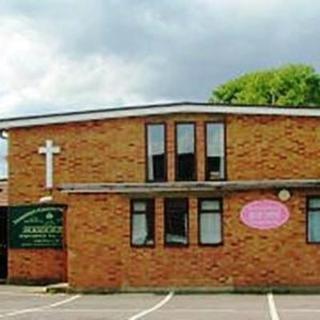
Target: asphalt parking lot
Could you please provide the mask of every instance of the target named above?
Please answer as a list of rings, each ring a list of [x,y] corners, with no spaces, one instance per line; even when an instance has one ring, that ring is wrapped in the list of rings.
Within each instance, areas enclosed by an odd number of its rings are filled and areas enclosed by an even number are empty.
[[[259,295],[231,294],[207,294],[183,295],[171,293],[165,294],[123,294],[101,295],[85,295],[45,294],[33,290],[2,286],[0,290],[0,319],[12,319],[49,320],[53,319],[66,320],[136,320],[140,319],[159,320],[171,319],[180,320],[206,320],[210,319],[227,320],[258,320],[263,319],[280,320],[313,320],[320,319],[320,295],[281,295],[263,294]]]

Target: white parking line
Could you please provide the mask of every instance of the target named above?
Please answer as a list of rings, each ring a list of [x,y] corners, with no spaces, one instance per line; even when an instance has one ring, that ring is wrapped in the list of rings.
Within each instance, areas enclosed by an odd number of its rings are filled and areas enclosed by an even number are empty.
[[[47,307],[52,308],[53,308],[58,306],[66,304],[79,298],[80,298],[81,295],[77,295],[73,296],[67,299],[51,304]]]
[[[33,308],[28,308],[4,314],[2,314],[1,313],[0,318],[10,317],[23,314],[36,312],[46,310],[44,309],[52,308],[68,303],[77,299],[80,298],[81,295],[76,295],[58,302],[47,305],[42,306]]]
[[[280,320],[280,318],[277,311],[273,295],[272,293],[268,293],[267,297],[269,309],[269,313],[271,318],[271,320]]]
[[[146,315],[159,309],[164,305],[173,297],[174,293],[175,292],[170,292],[166,297],[154,306],[151,308],[145,310],[129,318],[128,320],[136,320]]]

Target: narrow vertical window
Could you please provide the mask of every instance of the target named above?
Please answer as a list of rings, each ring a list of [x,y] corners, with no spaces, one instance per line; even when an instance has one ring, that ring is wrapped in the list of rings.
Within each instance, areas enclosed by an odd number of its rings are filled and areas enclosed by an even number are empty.
[[[185,123],[183,124],[181,123],[176,125],[176,180],[180,181],[184,181],[195,180],[196,174],[195,144],[195,125],[192,123]]]
[[[188,199],[166,199],[165,204],[165,244],[170,245],[188,245]]]
[[[135,246],[153,246],[155,241],[154,240],[154,201],[151,199],[144,200],[132,200],[131,205],[131,244]]]
[[[203,199],[199,199],[199,240],[200,244],[207,245],[214,245],[222,243],[222,209],[221,200]]]
[[[308,221],[307,232],[307,238],[309,243],[320,243],[320,197],[313,197],[308,199],[308,216],[307,223]]]
[[[225,178],[225,154],[224,123],[206,123],[206,152],[207,150],[206,159],[206,180],[216,180]]]
[[[147,163],[148,161],[147,168],[147,177],[148,181],[166,181],[166,164],[165,141],[165,124],[147,124]]]

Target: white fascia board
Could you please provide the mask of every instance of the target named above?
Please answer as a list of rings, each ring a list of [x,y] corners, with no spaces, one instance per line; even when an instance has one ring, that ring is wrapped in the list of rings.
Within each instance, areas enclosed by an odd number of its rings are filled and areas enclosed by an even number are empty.
[[[222,105],[180,104],[182,105],[170,106],[159,106],[147,108],[146,107],[138,108],[129,108],[114,110],[91,111],[85,112],[60,114],[50,116],[50,115],[31,117],[11,119],[0,121],[0,130],[4,130],[12,128],[36,126],[74,122],[78,122],[116,118],[134,117],[138,117],[169,114],[184,113],[198,113],[221,114],[232,114],[255,115],[299,116],[308,117],[320,117],[320,108],[296,108],[253,106],[230,106]]]

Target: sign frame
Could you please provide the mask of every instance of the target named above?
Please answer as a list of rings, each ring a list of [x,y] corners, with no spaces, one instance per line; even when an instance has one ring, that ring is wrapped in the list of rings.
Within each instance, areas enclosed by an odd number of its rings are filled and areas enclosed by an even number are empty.
[[[10,206],[9,208],[7,225],[8,229],[8,249],[41,249],[52,249],[63,250],[65,246],[65,231],[64,224],[67,205],[56,203],[46,203],[44,204],[26,204]]]

